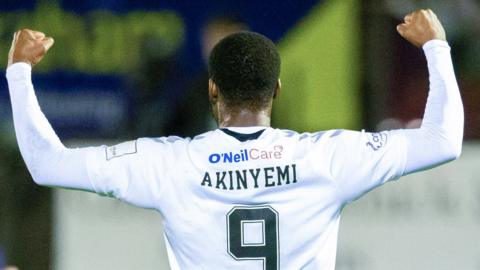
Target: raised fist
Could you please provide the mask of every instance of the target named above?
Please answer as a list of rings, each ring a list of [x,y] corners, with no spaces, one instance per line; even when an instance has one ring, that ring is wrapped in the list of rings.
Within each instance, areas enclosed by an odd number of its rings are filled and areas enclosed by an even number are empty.
[[[418,10],[406,15],[404,19],[404,23],[402,23],[397,26],[397,30],[401,36],[417,47],[421,47],[427,42],[434,39],[442,40],[446,41],[446,35],[443,27],[435,14],[432,10],[428,9],[426,10]]]
[[[18,62],[24,62],[29,64],[32,66],[36,64],[41,61],[41,60],[49,49],[54,43],[54,39],[50,37],[46,37],[44,33],[27,29],[22,29],[15,33],[9,53],[8,58],[8,66]]]

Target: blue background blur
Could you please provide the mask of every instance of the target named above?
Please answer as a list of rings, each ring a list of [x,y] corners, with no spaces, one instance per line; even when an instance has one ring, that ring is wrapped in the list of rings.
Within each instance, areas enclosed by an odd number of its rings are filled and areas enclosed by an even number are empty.
[[[20,27],[44,26],[41,30],[56,37],[56,45],[50,54],[56,54],[55,50],[65,42],[64,36],[86,39],[75,28],[69,27],[70,15],[79,17],[83,26],[78,27],[91,30],[95,20],[99,21],[98,16],[94,18],[90,14],[101,11],[100,17],[123,16],[136,12],[167,12],[178,19],[176,23],[154,25],[155,28],[173,27],[173,32],[180,36],[177,41],[163,52],[158,52],[168,65],[163,86],[162,98],[168,101],[162,105],[174,111],[185,94],[187,81],[206,68],[202,57],[201,38],[202,28],[209,19],[218,16],[233,16],[244,22],[251,30],[260,32],[275,41],[280,40],[285,33],[315,5],[323,1],[313,0],[300,1],[288,0],[275,2],[267,1],[116,1],[36,1],[32,0],[22,1],[4,0],[0,6],[0,13],[8,14],[8,18],[4,16],[0,24],[0,36],[5,44],[9,43],[13,32]],[[92,67],[74,68],[79,66],[63,65],[61,59],[50,64],[44,68],[43,63],[39,65],[40,73],[34,73],[34,80],[44,112],[62,138],[73,138],[122,137],[122,123],[128,120],[128,114],[132,114],[131,101],[131,94],[135,89],[129,91],[129,68],[98,68]],[[1,94],[0,121],[11,118],[5,89]],[[64,29],[49,26],[47,21],[50,15],[65,23]],[[64,54],[75,54],[75,47],[62,49]],[[96,56],[87,52],[83,57],[88,61]],[[125,62],[119,61],[119,65],[132,66],[131,62],[126,58]],[[116,34],[107,31],[103,33],[106,39]],[[5,78],[1,76],[0,81],[3,89],[6,85]],[[167,32],[159,37],[169,39]],[[95,46],[99,43],[110,41],[98,39]],[[42,13],[48,15],[40,15],[30,20],[28,18]],[[142,41],[129,40],[130,44]],[[138,69],[138,65],[133,64],[132,69]],[[158,135],[166,135],[160,129]],[[59,36],[58,32],[69,32]],[[126,27],[136,27],[131,24]]]

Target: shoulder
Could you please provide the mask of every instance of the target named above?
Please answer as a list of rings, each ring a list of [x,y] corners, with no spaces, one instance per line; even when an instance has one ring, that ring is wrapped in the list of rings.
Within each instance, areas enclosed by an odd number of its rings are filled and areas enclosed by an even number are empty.
[[[376,151],[385,147],[393,135],[390,131],[374,132],[367,132],[364,130],[359,131],[340,129],[335,129],[333,130],[328,130],[324,131],[299,133],[287,130],[281,130],[282,133],[286,134],[285,136],[291,137],[303,151],[308,152],[313,150],[322,152],[323,154],[328,153],[332,153],[342,149],[347,152],[353,151],[355,149],[370,149]]]
[[[174,136],[169,137],[147,138],[147,137],[123,142],[109,146],[103,146],[104,150],[105,159],[108,161],[121,157],[138,157],[151,155],[159,152],[163,152],[171,150],[180,149],[188,144],[190,140],[189,138],[182,138]]]
[[[388,131],[374,132],[367,132],[364,130],[359,131],[347,130],[338,130],[329,136],[330,139],[329,144],[335,148],[339,148],[343,149],[348,152],[354,151],[355,149],[365,151],[369,150],[373,152],[385,149],[387,146],[392,144],[392,142],[397,141],[402,139],[401,133],[395,130]]]
[[[141,144],[147,146],[158,146],[173,145],[178,144],[176,145],[187,144],[191,141],[191,138],[184,138],[176,136],[167,136],[165,137],[147,137],[139,138],[136,140],[138,144]]]
[[[171,136],[159,137],[152,137],[140,138],[136,140],[140,150],[147,152],[164,151],[173,151],[177,155],[184,151],[186,152],[193,147],[201,145],[205,146],[206,144],[210,144],[218,142],[218,138],[216,138],[216,131],[210,131],[198,135],[192,138],[188,137]]]
[[[300,133],[295,131],[283,129],[277,129],[277,131],[280,135],[284,137],[288,137],[298,141],[309,143],[320,143],[337,140],[341,138],[349,137],[358,132],[340,129],[327,130],[314,132],[304,132]]]
[[[164,137],[147,137],[139,138],[129,143],[135,143],[138,152],[146,154],[151,153],[162,151],[162,152],[169,151],[180,151],[187,148],[189,143],[191,142],[191,138],[184,138],[176,136],[168,136]]]

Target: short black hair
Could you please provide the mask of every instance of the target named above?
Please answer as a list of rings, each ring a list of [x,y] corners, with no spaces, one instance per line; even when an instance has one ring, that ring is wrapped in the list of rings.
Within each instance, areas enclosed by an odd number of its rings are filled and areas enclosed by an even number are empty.
[[[232,107],[243,107],[247,106],[251,109],[261,109],[270,102],[274,93],[280,73],[280,56],[273,42],[265,36],[257,33],[246,31],[242,31],[228,36],[221,40],[214,48],[209,58],[209,77],[216,83],[220,93],[224,98],[227,106]]]

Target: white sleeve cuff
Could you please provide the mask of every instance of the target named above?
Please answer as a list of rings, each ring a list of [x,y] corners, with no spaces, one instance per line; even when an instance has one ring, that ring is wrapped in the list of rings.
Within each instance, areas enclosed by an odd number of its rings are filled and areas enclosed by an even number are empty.
[[[427,54],[432,51],[434,51],[437,49],[446,49],[450,50],[450,47],[447,41],[435,39],[433,40],[431,40],[425,43],[422,47],[425,53]]]
[[[9,81],[30,80],[31,78],[31,74],[32,66],[28,64],[23,62],[13,63],[10,67],[7,68],[6,72],[6,76]]]

